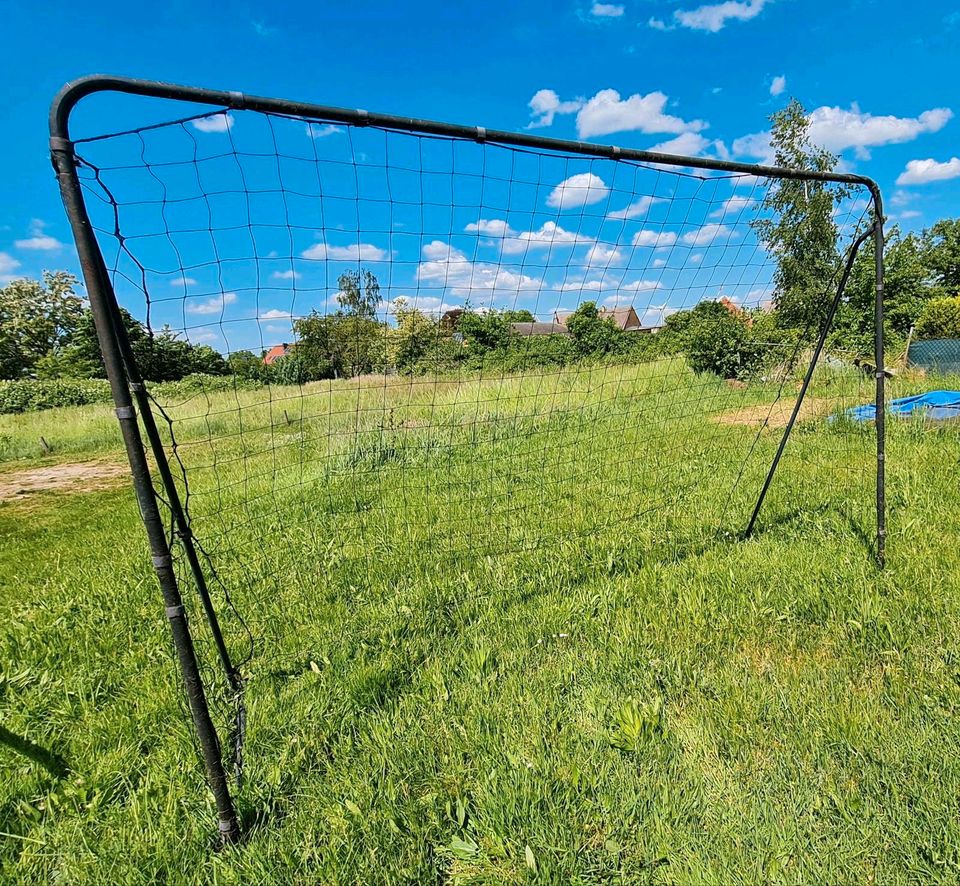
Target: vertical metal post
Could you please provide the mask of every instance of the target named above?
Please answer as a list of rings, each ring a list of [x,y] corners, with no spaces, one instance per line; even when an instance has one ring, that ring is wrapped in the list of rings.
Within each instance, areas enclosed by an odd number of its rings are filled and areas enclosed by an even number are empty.
[[[220,744],[209,710],[199,671],[197,658],[172,562],[171,554],[149,473],[149,469],[115,331],[112,289],[100,273],[101,255],[83,202],[73,146],[68,139],[54,135],[51,139],[51,154],[65,208],[74,236],[102,353],[133,478],[134,487],[151,551],[152,560],[161,589],[187,698],[203,756],[207,777],[218,811],[220,833],[224,842],[235,842],[239,836],[239,828],[222,761]]]
[[[137,408],[159,472],[176,528],[195,582],[223,669],[231,689],[238,692],[242,685],[239,673],[232,662],[209,591],[193,538],[192,531],[175,482],[144,384],[115,300],[110,298],[110,306],[114,333],[125,369],[127,381],[136,401]],[[98,249],[97,257],[102,291],[110,291],[110,285],[105,266]]]
[[[875,348],[876,384],[875,424],[877,455],[876,490],[877,560],[882,569],[885,563],[886,524],[885,483],[885,392],[884,317],[884,254],[885,240],[883,230],[883,211],[882,196],[878,188],[873,187],[873,194],[875,219],[874,232],[876,297],[875,302]]]

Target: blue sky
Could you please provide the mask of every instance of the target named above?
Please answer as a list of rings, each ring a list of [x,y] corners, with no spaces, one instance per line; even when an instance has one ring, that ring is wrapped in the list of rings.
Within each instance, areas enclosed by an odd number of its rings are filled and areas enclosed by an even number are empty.
[[[904,228],[919,228],[956,212],[960,190],[960,88],[955,74],[960,40],[960,6],[938,1],[913,4],[908,15],[892,0],[839,3],[816,0],[750,0],[716,3],[634,0],[621,3],[399,4],[360,1],[343,4],[168,3],[155,12],[148,4],[20,4],[5,11],[8,39],[3,57],[5,178],[0,213],[0,277],[35,275],[43,268],[77,268],[47,155],[46,114],[50,98],[64,81],[91,72],[124,74],[514,130],[530,127],[543,135],[761,161],[768,115],[794,95],[815,115],[814,136],[842,156],[844,167],[876,177],[885,192],[889,214]],[[371,183],[364,213],[317,220],[305,204],[295,243],[254,245],[260,261],[252,277],[254,244],[239,245],[233,279],[224,279],[230,262],[211,263],[209,246],[187,244],[176,264],[145,238],[141,258],[158,272],[147,282],[160,319],[222,348],[253,347],[283,336],[286,315],[329,304],[338,271],[362,262],[377,271],[389,297],[421,298],[426,306],[484,301],[535,308],[540,315],[575,305],[585,294],[622,303],[622,291],[645,293],[641,307],[667,310],[722,293],[747,301],[768,288],[770,270],[749,259],[756,247],[744,233],[747,201],[763,197],[748,184],[688,182],[646,171],[639,182],[631,170],[543,161],[514,171],[510,188],[473,193],[462,189],[483,161],[466,147],[460,159],[436,153],[438,197],[459,196],[458,212],[405,218],[398,203],[390,217],[381,216],[386,149],[393,165],[415,146],[398,136],[306,133],[290,124],[279,134],[335,183],[358,164]],[[232,181],[214,158],[224,150],[255,153],[268,134],[240,117],[228,131],[216,124],[171,134],[172,153],[199,144],[214,184]],[[143,103],[92,99],[74,118],[77,137],[182,114]],[[415,179],[393,182],[400,204],[426,181],[422,165]],[[117,285],[122,300],[136,308],[140,281]],[[645,197],[652,202],[629,219],[621,213]],[[557,198],[554,189],[575,175],[578,185]],[[491,168],[510,160],[487,151]],[[183,290],[169,296],[176,270]],[[132,215],[131,227],[158,223]],[[675,243],[649,241],[654,230]],[[280,189],[297,190],[290,173]]]

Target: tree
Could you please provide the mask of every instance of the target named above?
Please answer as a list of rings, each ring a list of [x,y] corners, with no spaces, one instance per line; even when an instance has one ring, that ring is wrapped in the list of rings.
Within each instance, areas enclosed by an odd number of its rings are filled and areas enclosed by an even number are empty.
[[[624,334],[616,325],[612,319],[601,317],[595,303],[591,301],[585,301],[567,319],[565,325],[573,338],[577,351],[583,356],[596,355],[610,353],[616,350],[620,339]]]
[[[916,324],[916,334],[919,339],[960,339],[960,296],[935,298],[928,301]]]
[[[55,377],[106,377],[92,311],[86,308],[82,313],[63,350],[63,359],[60,364],[62,368]],[[128,339],[133,346],[148,335],[147,330],[124,308],[120,307],[119,312]],[[74,367],[76,371],[71,371],[69,367]]]
[[[849,194],[846,187],[824,182],[778,179],[771,182],[762,206],[771,217],[758,217],[750,223],[767,249],[777,260],[774,300],[780,324],[788,326],[820,328],[831,300],[830,289],[840,262],[837,246],[838,231],[833,219],[833,209]],[[832,172],[838,160],[836,155],[812,144],[809,138],[809,121],[802,105],[795,99],[771,116],[772,127],[771,136],[775,165],[797,170],[816,172]]]
[[[461,316],[458,322],[457,331],[462,334],[468,347],[476,351],[496,350],[507,347],[510,337],[510,324],[500,312],[493,310],[480,313],[467,309]]]
[[[467,345],[475,351],[494,350],[505,348],[509,342],[510,334],[510,325],[504,315],[494,310],[486,311],[481,313],[466,309],[458,321],[457,331],[462,334]]]
[[[939,220],[932,228],[924,232],[923,238],[927,253],[927,262],[933,277],[946,295],[960,295],[960,218]]]
[[[884,304],[885,332],[889,340],[904,340],[929,300],[944,293],[931,270],[927,237],[910,233],[903,235],[895,225],[886,234],[884,250]],[[833,339],[848,349],[872,355],[874,346],[875,312],[875,250],[873,238],[869,238],[861,247],[855,261],[842,303],[835,322]]]
[[[389,359],[399,370],[413,369],[417,363],[435,351],[440,338],[439,326],[437,322],[415,308],[409,307],[405,299],[401,297],[394,301],[394,310],[396,321],[396,328],[390,332],[389,349]]]
[[[375,318],[377,309],[382,301],[379,282],[373,273],[365,269],[357,271],[349,271],[340,275],[338,279],[339,291],[337,295],[337,300],[346,315],[371,319]]]
[[[337,317],[325,315],[313,310],[310,314],[294,321],[293,327],[297,338],[295,351],[299,375],[305,380],[319,380],[331,378],[343,373],[344,357],[342,351],[341,342],[337,333]],[[276,361],[275,366],[293,359],[292,355]]]
[[[84,311],[83,300],[73,291],[78,279],[66,272],[44,272],[42,280],[22,279],[12,281],[0,289],[0,378],[16,378],[30,375],[41,358],[63,347],[76,327]]]
[[[195,345],[179,337],[179,333],[167,325],[152,335],[146,333],[131,342],[133,354],[143,378],[149,381],[174,381],[194,373],[221,375],[229,373],[227,364],[220,353],[206,345]]]
[[[717,302],[702,302],[692,313],[693,317],[688,329],[687,355],[690,366],[697,373],[711,372],[725,379],[738,379],[749,375],[761,362],[763,349],[752,334],[747,315],[741,312],[734,312]]]
[[[262,358],[258,357],[249,350],[239,350],[230,353],[226,360],[229,372],[240,378],[259,380],[263,378],[265,368]]]

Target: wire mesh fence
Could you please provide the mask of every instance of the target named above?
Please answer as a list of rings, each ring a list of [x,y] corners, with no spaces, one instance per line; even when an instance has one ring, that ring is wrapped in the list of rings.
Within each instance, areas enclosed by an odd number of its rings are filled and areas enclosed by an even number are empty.
[[[839,347],[820,351],[851,246],[872,229],[874,204],[865,184],[810,180],[807,196],[826,193],[835,205],[836,248],[802,324],[785,330],[773,315],[777,264],[763,240],[780,179],[720,168],[574,153],[544,139],[537,147],[377,124],[366,114],[349,120],[284,112],[220,110],[73,142],[80,185],[119,311],[114,324],[144,385],[159,432],[153,459],[170,464],[170,478],[154,475],[178,575],[185,584],[200,574],[224,637],[193,629],[217,732],[235,747],[246,727],[236,711],[239,673],[245,682],[247,765],[256,765],[256,730],[277,727],[258,719],[257,701],[280,675],[334,660],[335,613],[354,596],[417,588],[484,587],[509,557],[536,581],[557,564],[668,558],[745,530],[788,425],[794,429],[765,513],[769,524],[830,512],[871,534],[876,460],[873,430],[846,418],[847,409],[874,400],[875,373]],[[182,382],[182,396],[150,397],[150,380],[165,378],[170,354],[180,348],[205,372]],[[211,615],[188,593],[195,626]]]
[[[911,341],[904,360],[907,367],[938,375],[960,374],[960,339],[928,339],[924,340]]]

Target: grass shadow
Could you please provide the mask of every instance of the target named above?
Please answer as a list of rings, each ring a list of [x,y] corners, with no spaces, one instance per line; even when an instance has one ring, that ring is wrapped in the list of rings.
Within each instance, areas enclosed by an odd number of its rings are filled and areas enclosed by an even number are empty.
[[[64,759],[58,754],[22,736],[15,734],[0,724],[0,744],[5,745],[43,767],[48,773],[58,779],[63,778],[71,772],[70,768]]]

